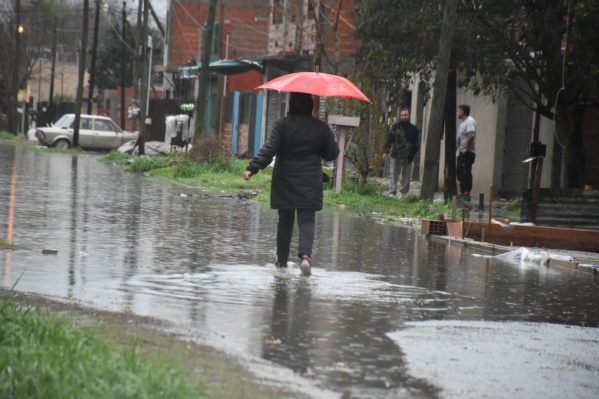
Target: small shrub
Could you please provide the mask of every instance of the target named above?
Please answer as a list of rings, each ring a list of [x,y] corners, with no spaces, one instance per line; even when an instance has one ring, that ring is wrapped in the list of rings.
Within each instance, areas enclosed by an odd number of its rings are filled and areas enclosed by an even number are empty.
[[[0,131],[0,139],[11,140],[15,139],[18,136],[14,136],[16,135],[4,131]]]
[[[166,157],[156,157],[154,158],[140,157],[135,159],[135,161],[124,170],[134,173],[144,173],[154,169],[164,168],[170,166],[170,159]]]
[[[125,161],[132,158],[132,156],[115,150],[113,150],[105,156],[103,156],[100,160],[101,162],[106,163],[120,164],[124,164]]]
[[[187,160],[198,163],[208,163],[221,158],[225,158],[229,155],[225,146],[217,136],[205,136],[207,137],[195,138],[192,149],[187,154]]]
[[[174,173],[175,178],[184,178],[192,179],[197,177],[205,173],[206,169],[204,165],[192,162],[186,162],[179,165],[175,168],[175,175]]]

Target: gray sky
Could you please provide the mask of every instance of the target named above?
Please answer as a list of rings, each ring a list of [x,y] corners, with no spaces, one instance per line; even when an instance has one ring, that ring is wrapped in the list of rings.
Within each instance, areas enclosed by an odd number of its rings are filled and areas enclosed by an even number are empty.
[[[150,0],[152,5],[154,8],[157,14],[159,15],[160,19],[165,20],[166,16],[167,0]]]

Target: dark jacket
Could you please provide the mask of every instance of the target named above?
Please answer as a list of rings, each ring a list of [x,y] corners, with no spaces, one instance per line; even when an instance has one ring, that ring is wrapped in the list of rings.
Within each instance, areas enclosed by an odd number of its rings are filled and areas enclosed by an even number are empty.
[[[407,158],[408,162],[412,162],[415,154],[417,153],[419,149],[418,130],[416,126],[408,122],[406,123],[398,122],[393,124],[390,130],[388,140],[385,147],[385,152],[390,153],[391,157],[404,159]]]
[[[271,208],[276,209],[308,209],[321,210],[323,205],[323,186],[322,159],[329,161],[335,160],[339,154],[339,149],[333,133],[327,124],[307,115],[290,115],[277,120],[267,141],[256,156],[250,162],[246,170],[254,174],[268,166],[276,154],[271,187]]]

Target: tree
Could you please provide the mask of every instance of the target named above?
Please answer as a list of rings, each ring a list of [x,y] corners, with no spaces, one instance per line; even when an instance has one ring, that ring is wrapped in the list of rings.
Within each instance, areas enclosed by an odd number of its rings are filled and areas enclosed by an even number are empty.
[[[113,15],[106,17],[112,19],[109,23],[109,28],[101,33],[102,43],[99,45],[96,60],[96,85],[100,90],[107,89],[115,89],[121,85],[121,68],[122,46],[120,17],[116,11]],[[135,60],[135,36],[136,26],[128,26],[124,39],[125,43],[125,83],[128,88],[133,85],[133,71]],[[150,33],[153,40],[152,65],[162,64],[162,56],[164,48],[164,41],[160,33],[156,30],[151,30]]]
[[[421,197],[425,199],[432,199],[435,193],[437,176],[435,174],[440,146],[440,142],[442,135],[443,117],[445,106],[445,101],[452,48],[457,12],[458,0],[446,0],[439,46],[438,60],[434,84],[434,89],[430,122],[426,141],[424,171],[421,189]]]
[[[599,85],[599,50],[597,45],[599,34],[596,28],[599,21],[599,3],[589,0],[540,0],[534,1],[496,2],[487,0],[465,3],[469,6],[464,8],[464,32],[476,39],[471,48],[471,58],[475,53],[480,62],[481,80],[474,79],[475,68],[470,68],[463,78],[471,83],[473,89],[488,92],[497,88],[508,90],[518,96],[536,112],[555,121],[554,172],[552,179],[554,187],[581,188],[584,183],[584,167],[582,125],[584,110],[591,101],[597,101]],[[525,91],[518,90],[520,84],[527,86]],[[474,47],[481,48],[476,53]]]
[[[41,57],[50,52],[52,37],[48,32],[52,32],[54,15],[59,15],[62,20],[69,17],[69,6],[64,2],[59,0],[43,2],[31,2],[23,0],[19,2],[5,2],[0,13],[0,54],[4,55],[0,59],[0,101],[7,100],[8,128],[12,131],[16,131],[16,101],[19,89],[24,88],[31,74],[33,66]],[[19,35],[19,52],[18,65],[15,59],[17,41],[15,35],[17,31],[17,19],[22,29]],[[20,5],[18,14],[16,4]]]
[[[475,94],[482,93],[497,96],[510,91],[521,98],[531,109],[556,122],[556,146],[553,186],[580,187],[583,183],[584,162],[581,124],[584,110],[588,103],[597,100],[599,55],[598,42],[599,3],[589,0],[517,0],[508,2],[489,0],[470,0],[460,2],[453,47],[459,86],[471,89]],[[404,0],[365,0],[360,8],[356,35],[362,42],[356,54],[361,73],[371,75],[374,81],[394,92],[398,92],[408,79],[416,75],[428,83],[434,69],[440,33],[442,0],[426,0],[419,2]]]
[[[364,0],[357,10],[358,19],[355,34],[360,43],[356,51],[356,64],[361,75],[369,76],[374,86],[387,90],[391,101],[397,103],[400,99],[403,92],[415,75],[425,83],[424,90],[429,91],[434,72],[443,15],[442,0],[424,0],[420,2],[401,0]]]

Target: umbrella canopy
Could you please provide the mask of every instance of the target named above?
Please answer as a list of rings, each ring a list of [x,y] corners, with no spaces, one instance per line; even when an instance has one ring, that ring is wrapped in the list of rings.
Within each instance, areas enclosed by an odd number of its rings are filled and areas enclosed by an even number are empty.
[[[322,97],[331,97],[354,98],[370,103],[371,102],[352,82],[345,78],[335,75],[318,72],[296,72],[279,77],[255,88],[255,90],[264,89],[275,90],[281,92],[297,92],[306,93]]]

